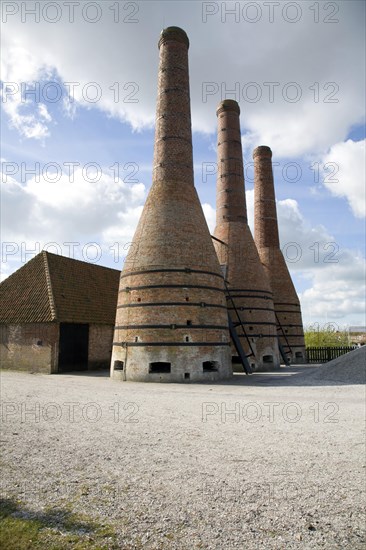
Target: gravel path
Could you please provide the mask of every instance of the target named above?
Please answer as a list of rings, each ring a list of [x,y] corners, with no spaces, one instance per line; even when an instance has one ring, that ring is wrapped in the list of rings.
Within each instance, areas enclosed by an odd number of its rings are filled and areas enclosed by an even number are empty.
[[[233,381],[219,384],[157,384],[121,383],[110,380],[107,375],[37,375],[9,372],[2,373],[2,430],[3,454],[2,496],[19,499],[29,515],[40,514],[51,508],[57,511],[71,510],[111,525],[116,529],[120,549],[192,549],[199,548],[220,550],[243,549],[360,549],[365,547],[364,440],[364,387],[359,385],[324,383],[318,377],[321,367],[281,368],[279,374],[236,375]],[[305,376],[308,385],[299,382]],[[104,548],[112,547],[106,539]]]

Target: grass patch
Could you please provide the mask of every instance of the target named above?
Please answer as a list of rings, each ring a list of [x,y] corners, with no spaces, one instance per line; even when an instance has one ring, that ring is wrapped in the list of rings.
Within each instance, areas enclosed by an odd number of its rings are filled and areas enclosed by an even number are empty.
[[[87,517],[74,514],[66,510],[32,511],[10,499],[0,499],[0,547],[9,550],[117,550],[119,547],[114,529],[108,525],[103,525]]]

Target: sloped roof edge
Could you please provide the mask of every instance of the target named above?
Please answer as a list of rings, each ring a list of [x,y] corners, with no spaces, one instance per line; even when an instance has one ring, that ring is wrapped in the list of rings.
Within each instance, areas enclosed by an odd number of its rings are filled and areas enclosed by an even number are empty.
[[[45,273],[46,277],[48,294],[50,306],[51,313],[52,317],[52,321],[58,320],[57,319],[57,314],[54,297],[52,287],[52,285],[50,273],[48,262],[48,258],[47,254],[48,254],[45,250],[40,253],[42,254],[45,268]]]
[[[115,269],[98,265],[51,253],[47,251],[42,251],[6,279],[0,285],[0,324],[13,324],[51,322],[58,322],[104,324],[114,324],[117,304],[120,271]]]

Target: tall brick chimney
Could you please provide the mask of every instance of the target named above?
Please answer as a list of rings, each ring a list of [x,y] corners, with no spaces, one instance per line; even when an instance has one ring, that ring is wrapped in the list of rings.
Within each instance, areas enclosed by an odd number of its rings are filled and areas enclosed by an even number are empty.
[[[162,30],[159,42],[160,56],[154,154],[153,182],[139,222],[121,275],[111,367],[111,374],[115,379],[125,380],[175,382],[223,379],[232,376],[229,330],[223,278],[198,196],[194,186],[188,64],[188,38],[185,32],[176,26]]]
[[[264,269],[261,263],[247,220],[247,215],[240,126],[239,116],[240,110],[238,103],[228,99],[221,102],[217,108],[218,126],[217,160],[218,164],[215,237],[214,244],[222,269],[226,275],[228,292],[227,302],[232,322],[238,325],[236,330],[249,362],[254,370],[272,370],[279,367],[280,363],[276,325],[271,289]]]
[[[305,361],[305,346],[300,304],[298,297],[284,258],[280,248],[272,164],[272,150],[266,146],[259,146],[253,152],[255,179],[254,195],[255,199],[255,224],[254,235],[260,258],[267,272],[272,290],[278,325],[278,332],[280,336],[280,342],[286,354],[292,363],[300,363]]]

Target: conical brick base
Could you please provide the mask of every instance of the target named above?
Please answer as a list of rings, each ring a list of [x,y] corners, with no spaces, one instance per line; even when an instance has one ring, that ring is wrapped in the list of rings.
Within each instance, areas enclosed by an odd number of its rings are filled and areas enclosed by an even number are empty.
[[[188,38],[182,29],[172,27],[164,30],[159,41],[160,53],[159,81],[155,141],[153,183],[142,214],[121,276],[111,369],[112,377],[122,380],[178,382],[224,379],[232,375],[227,313],[223,278],[200,202],[193,183],[193,167],[188,74]]]

